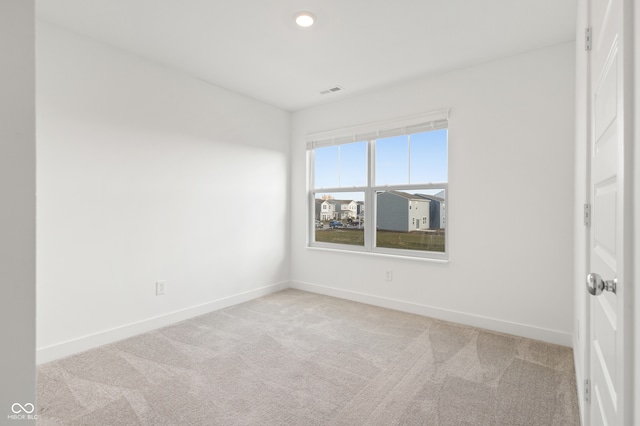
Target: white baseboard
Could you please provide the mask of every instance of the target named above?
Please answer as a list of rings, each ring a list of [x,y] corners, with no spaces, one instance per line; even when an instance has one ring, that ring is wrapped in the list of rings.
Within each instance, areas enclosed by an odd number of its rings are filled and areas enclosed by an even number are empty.
[[[324,286],[315,284],[291,281],[291,288],[354,301],[429,317],[504,333],[571,347],[573,342],[571,334],[555,330],[548,329],[471,314],[398,300],[379,296]]]
[[[273,293],[289,288],[289,282],[282,282],[229,296],[199,305],[125,325],[86,336],[37,349],[36,354],[36,364],[41,364],[65,357],[103,345],[111,343],[166,326],[188,319],[261,297]]]

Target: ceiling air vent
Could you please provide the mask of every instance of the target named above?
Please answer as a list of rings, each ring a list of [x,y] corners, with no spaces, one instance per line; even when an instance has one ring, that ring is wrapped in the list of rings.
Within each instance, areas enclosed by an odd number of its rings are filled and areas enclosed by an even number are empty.
[[[323,95],[339,92],[344,90],[345,89],[340,86],[336,86],[320,91],[320,94]]]

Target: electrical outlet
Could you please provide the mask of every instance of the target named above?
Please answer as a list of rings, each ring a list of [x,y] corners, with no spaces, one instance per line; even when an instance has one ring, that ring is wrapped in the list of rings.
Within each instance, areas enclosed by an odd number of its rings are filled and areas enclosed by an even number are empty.
[[[157,281],[156,284],[156,294],[157,296],[162,295],[164,295],[166,291],[166,282],[164,281]]]
[[[387,270],[385,274],[385,280],[388,282],[392,282],[393,280],[393,271],[389,270]]]

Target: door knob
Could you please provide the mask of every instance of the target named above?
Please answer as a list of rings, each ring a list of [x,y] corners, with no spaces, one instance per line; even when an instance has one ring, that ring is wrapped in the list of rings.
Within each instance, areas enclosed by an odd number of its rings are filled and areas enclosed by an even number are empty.
[[[604,290],[616,293],[617,279],[609,280],[604,281],[601,276],[596,273],[589,273],[587,276],[587,289],[590,294],[594,296],[600,295]]]

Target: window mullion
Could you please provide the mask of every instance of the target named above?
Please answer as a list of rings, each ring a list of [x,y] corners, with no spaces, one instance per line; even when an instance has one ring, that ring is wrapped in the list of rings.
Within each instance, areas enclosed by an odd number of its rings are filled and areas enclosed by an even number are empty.
[[[359,187],[361,186],[353,186],[355,187],[351,187],[321,188],[315,188],[311,189],[311,192],[316,193],[322,193],[326,192],[327,193],[332,192],[336,193],[361,192],[366,192],[367,187],[365,186]]]
[[[369,140],[367,145],[368,149],[367,155],[368,163],[367,188],[365,196],[365,249],[371,252],[375,246],[375,192],[372,188],[375,181],[375,140]]]

